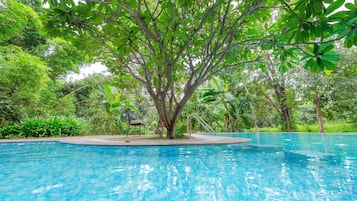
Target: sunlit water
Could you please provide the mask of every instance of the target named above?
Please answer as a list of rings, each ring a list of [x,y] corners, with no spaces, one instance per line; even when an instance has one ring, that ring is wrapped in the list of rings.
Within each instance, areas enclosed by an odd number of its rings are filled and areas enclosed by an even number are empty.
[[[200,200],[204,201],[211,200],[317,200],[325,201],[348,200],[357,201],[357,135],[327,135],[323,145],[320,134],[259,134],[259,143],[255,134],[236,134],[228,136],[253,138],[251,143],[239,145],[185,146],[114,147],[84,146],[63,144],[54,142],[46,143],[0,143],[0,201],[15,200],[72,200],[76,201],[109,200]]]

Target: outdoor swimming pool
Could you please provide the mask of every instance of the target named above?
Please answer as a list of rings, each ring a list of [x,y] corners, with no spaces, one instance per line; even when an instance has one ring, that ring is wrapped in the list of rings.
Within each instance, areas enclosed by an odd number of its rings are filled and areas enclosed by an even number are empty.
[[[357,200],[357,135],[327,135],[323,144],[320,134],[260,134],[258,140],[256,134],[235,134],[230,136],[253,138],[252,143],[236,145],[186,146],[114,147],[86,146],[64,144],[55,142],[5,143],[0,143],[0,201],[27,200],[72,200],[77,201],[86,200],[197,200],[324,200],[336,201],[341,200]]]

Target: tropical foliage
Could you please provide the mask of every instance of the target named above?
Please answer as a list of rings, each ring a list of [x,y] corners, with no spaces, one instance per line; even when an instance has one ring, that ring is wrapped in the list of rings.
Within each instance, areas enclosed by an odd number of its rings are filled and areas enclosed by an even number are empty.
[[[252,130],[258,131],[260,127],[276,127],[289,132],[304,128],[304,124],[319,124],[319,131],[323,132],[326,123],[337,122],[357,125],[356,86],[357,74],[356,70],[357,20],[357,1],[332,0],[263,0],[241,1],[231,0],[223,1],[217,0],[193,1],[189,0],[175,1],[142,0],[132,1],[56,0],[44,1],[44,7],[39,0],[2,0],[0,4],[0,126],[9,126],[15,130],[19,128],[16,123],[34,119],[73,118],[79,120],[89,134],[123,134],[128,132],[128,109],[147,124],[147,132],[164,128],[168,137],[186,132],[188,119],[194,113],[201,117],[217,131],[233,132]],[[95,62],[105,64],[111,73],[106,75],[93,75],[77,81],[68,81],[68,74],[80,71],[81,67]],[[203,130],[198,122],[191,119],[195,131]],[[44,136],[39,134],[22,134],[17,136]]]
[[[282,70],[292,66],[295,56],[305,62],[305,68],[314,72],[335,69],[335,62],[339,60],[339,56],[333,51],[333,41],[344,39],[347,47],[355,46],[355,5],[351,3],[346,4],[347,11],[335,11],[343,5],[344,1],[311,1],[301,0],[292,2],[271,0],[241,1],[179,1],[175,2],[167,1],[94,1],[88,0],[76,2],[69,0],[61,1],[49,1],[51,8],[47,15],[45,25],[50,34],[56,36],[63,35],[82,49],[93,55],[100,56],[101,60],[109,66],[113,72],[121,72],[125,71],[142,83],[155,105],[160,121],[166,127],[168,136],[173,138],[175,125],[183,110],[185,105],[199,86],[215,74],[230,67],[237,67],[249,63],[256,63],[264,69],[264,64],[261,60],[269,59],[278,64]],[[287,116],[286,107],[281,105],[285,122],[289,121]],[[273,54],[273,58],[267,58],[268,49]],[[287,131],[292,130],[291,125],[287,125]],[[285,98],[278,95],[279,100]]]
[[[82,132],[80,123],[73,119],[69,118],[58,118],[54,118],[46,119],[28,119],[19,123],[6,125],[0,128],[0,138],[18,138],[25,137],[23,138],[34,137],[54,137],[73,136],[80,135]]]

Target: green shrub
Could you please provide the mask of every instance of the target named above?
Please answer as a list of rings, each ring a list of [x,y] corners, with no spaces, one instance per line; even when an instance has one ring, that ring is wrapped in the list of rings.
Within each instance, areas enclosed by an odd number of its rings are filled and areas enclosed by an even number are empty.
[[[332,133],[351,132],[357,132],[357,125],[352,123],[343,123],[336,122],[338,123],[325,122],[324,124],[325,132]],[[319,132],[319,126],[316,124],[306,124],[302,125],[298,125],[297,127],[297,131],[300,132]]]
[[[357,124],[355,123],[335,122],[325,122],[324,124],[325,132],[328,133],[333,133],[352,132],[357,132]],[[319,127],[317,123],[313,124],[297,124],[296,127],[296,132],[319,132]],[[264,128],[259,128],[260,133],[261,132],[282,132],[279,127],[274,127],[270,128],[266,127]],[[254,128],[248,130],[251,132],[254,132]]]
[[[60,118],[53,118],[48,121],[47,124],[49,128],[47,129],[51,132],[47,135],[50,136],[73,136],[80,135],[82,131],[82,127],[79,122],[71,118],[62,119]]]
[[[22,137],[21,134],[22,134],[21,130],[21,126],[17,124],[8,124],[10,125],[3,126],[0,131],[0,134],[1,138],[11,138],[18,137],[16,136]]]
[[[36,119],[28,119],[17,124],[3,126],[0,130],[0,138],[11,138],[44,137],[51,137],[72,136],[81,135],[83,132],[81,124],[76,120],[72,118],[65,118],[53,117],[55,118],[45,119],[38,118]]]
[[[297,127],[296,131],[299,132],[319,132],[319,128],[318,125],[312,124],[303,124],[301,125],[297,125]]]
[[[23,137],[44,137],[46,133],[46,128],[45,124],[46,124],[45,120],[41,119],[29,119],[25,121],[24,120],[21,124],[22,128],[22,133]]]
[[[357,124],[355,123],[329,123],[331,124],[326,124],[325,127],[326,132],[357,132]]]

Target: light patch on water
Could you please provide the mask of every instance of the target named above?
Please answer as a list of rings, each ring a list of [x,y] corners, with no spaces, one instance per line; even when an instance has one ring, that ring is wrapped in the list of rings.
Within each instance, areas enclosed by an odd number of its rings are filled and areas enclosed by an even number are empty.
[[[149,165],[141,165],[140,168],[140,174],[147,174],[153,171],[155,169]]]
[[[191,172],[191,167],[187,166],[186,166],[184,170],[186,173],[187,173]]]
[[[153,189],[154,186],[153,185],[150,181],[146,180],[142,181],[138,186],[138,190],[144,191],[146,190]]]
[[[111,171],[114,173],[117,172],[121,172],[125,171],[125,168],[123,167],[116,167],[118,168],[113,168],[115,169]]]
[[[55,184],[57,185],[44,186],[36,189],[31,192],[34,194],[36,194],[46,192],[50,190],[55,188],[59,188],[63,186],[63,184]]]
[[[120,194],[122,191],[122,187],[121,186],[117,186],[113,188],[112,188],[111,192],[114,194]]]
[[[276,189],[265,187],[267,188],[264,188],[265,193],[269,201],[270,200],[275,200],[275,198],[279,198],[280,194],[277,190],[276,192]]]

